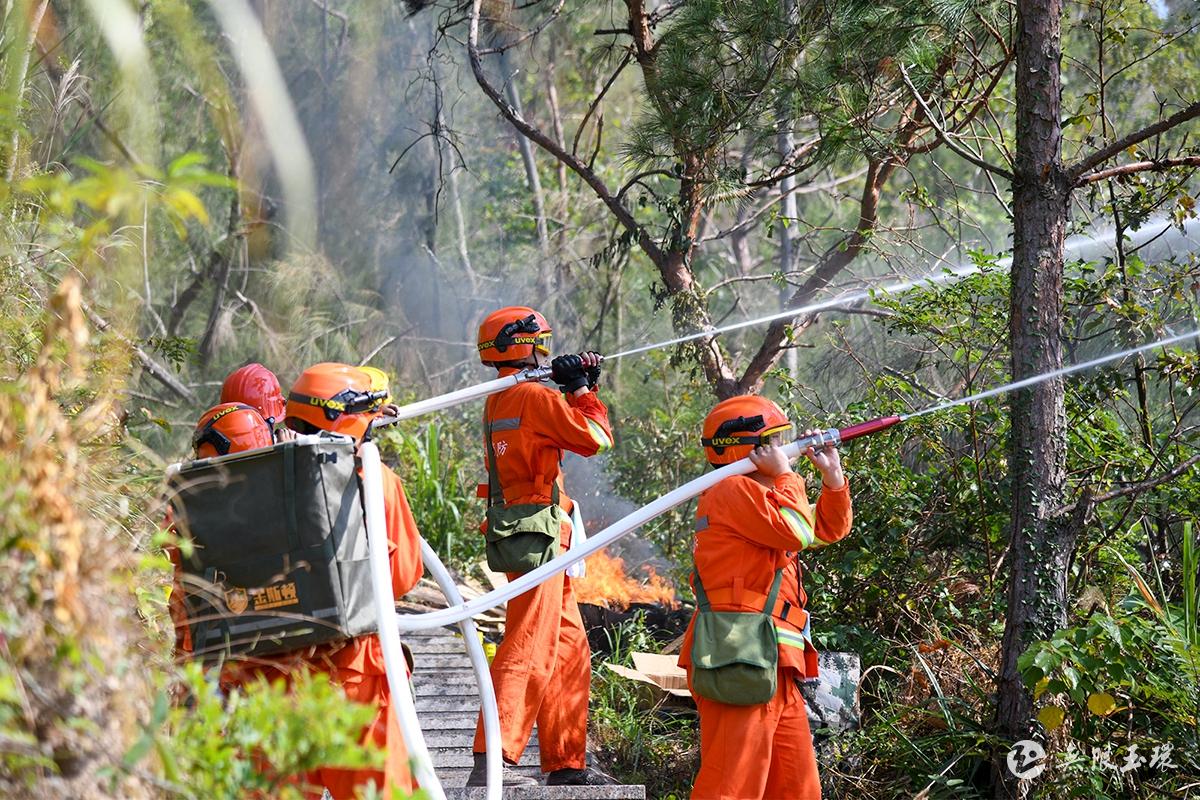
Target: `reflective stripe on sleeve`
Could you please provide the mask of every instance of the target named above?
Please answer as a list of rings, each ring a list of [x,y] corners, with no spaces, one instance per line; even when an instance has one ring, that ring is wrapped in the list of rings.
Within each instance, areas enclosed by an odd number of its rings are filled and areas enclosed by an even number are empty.
[[[818,540],[812,527],[804,516],[794,509],[784,506],[779,506],[780,513],[791,529],[801,540],[803,549],[815,547]]]
[[[587,418],[587,423],[589,431],[593,439],[599,448],[599,452],[603,452],[612,448],[613,442],[610,436],[602,425],[591,418]]]
[[[792,630],[776,626],[777,641],[780,646],[794,647],[803,650],[806,645],[805,637],[802,634]]]

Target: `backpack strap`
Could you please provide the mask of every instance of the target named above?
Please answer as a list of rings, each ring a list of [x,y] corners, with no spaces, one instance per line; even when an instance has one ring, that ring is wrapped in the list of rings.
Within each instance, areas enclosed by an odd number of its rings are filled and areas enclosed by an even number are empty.
[[[485,406],[483,421],[483,430],[487,451],[488,489],[487,505],[489,508],[495,505],[504,505],[503,489],[500,483],[496,461],[496,455],[493,440],[493,433],[497,426],[490,418],[490,401]]]
[[[773,615],[773,613],[781,586],[783,567],[776,570],[773,581],[763,612],[769,616]]]
[[[300,550],[301,546],[298,528],[296,501],[296,453],[296,441],[283,442],[282,458],[283,468],[283,500],[285,508],[286,528],[289,547],[294,551]]]

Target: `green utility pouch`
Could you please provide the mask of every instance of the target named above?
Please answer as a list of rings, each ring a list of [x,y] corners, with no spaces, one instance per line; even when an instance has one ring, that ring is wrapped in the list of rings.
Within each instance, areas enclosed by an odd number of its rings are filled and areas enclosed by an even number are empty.
[[[771,611],[774,607],[783,575],[781,569],[776,572],[763,612],[720,612],[712,610],[698,572],[694,572],[698,607],[693,634],[692,655],[692,684],[695,692],[705,698],[730,705],[749,706],[768,702],[777,691],[778,639]]]
[[[488,506],[486,514],[485,551],[489,569],[495,572],[527,573],[558,556],[562,526],[569,518],[559,504],[560,495],[557,481],[552,482],[551,505],[531,504],[506,505],[498,478],[495,449],[491,434],[496,430],[513,429],[519,420],[500,420],[483,424],[488,452]]]

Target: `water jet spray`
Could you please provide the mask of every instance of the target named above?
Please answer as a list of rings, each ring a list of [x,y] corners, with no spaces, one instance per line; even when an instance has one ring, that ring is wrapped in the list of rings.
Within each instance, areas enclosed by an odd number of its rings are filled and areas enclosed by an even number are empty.
[[[742,321],[709,328],[656,343],[627,348],[603,358],[609,361],[640,354],[697,340],[711,338],[745,328],[800,316],[808,316],[842,306],[854,305],[871,300],[875,293],[896,294],[918,287],[947,284],[978,273],[984,268],[976,263],[887,284],[875,290],[856,290],[841,293],[829,299]],[[458,405],[499,392],[523,382],[550,380],[550,368],[528,368],[512,375],[403,406],[398,416],[379,420],[377,424],[389,424]],[[1115,234],[1112,230],[1093,235],[1072,236],[1064,245],[1064,252],[1084,255],[1089,249],[1113,240]],[[1156,239],[1174,227],[1173,220],[1163,220],[1146,226],[1131,234],[1130,239],[1134,245],[1141,245]],[[1000,266],[1011,264],[1011,258],[1007,257],[995,262]],[[996,392],[1013,388],[1000,387]],[[932,413],[928,410],[919,413]]]
[[[450,625],[482,613],[527,591],[554,575],[631,533],[675,507],[696,497],[727,477],[755,472],[756,467],[747,457],[714,470],[679,487],[612,524],[584,544],[519,577],[513,581],[474,600],[445,609],[416,615],[402,615],[398,626],[408,630],[421,630]],[[1200,339],[1200,330],[1193,330],[1143,345],[1000,386],[989,390],[906,414],[885,416],[839,429],[832,428],[800,438],[782,447],[789,459],[794,459],[810,447],[818,449],[839,444],[886,430],[904,421],[973,402],[1088,369],[1141,352],[1161,348],[1189,339]]]

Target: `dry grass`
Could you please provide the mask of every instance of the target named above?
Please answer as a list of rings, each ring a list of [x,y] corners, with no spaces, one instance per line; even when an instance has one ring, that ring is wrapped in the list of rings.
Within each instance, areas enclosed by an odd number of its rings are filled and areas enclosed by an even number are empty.
[[[136,613],[134,552],[112,496],[121,492],[116,446],[121,436],[117,407],[107,392],[92,396],[85,392],[85,379],[104,385],[88,372],[88,334],[82,313],[79,281],[68,277],[50,300],[39,354],[34,366],[0,392],[0,516],[5,520],[0,541],[0,691],[0,796],[19,798],[151,797],[151,779],[122,769],[121,760],[147,714],[151,693],[147,675],[152,652]]]

